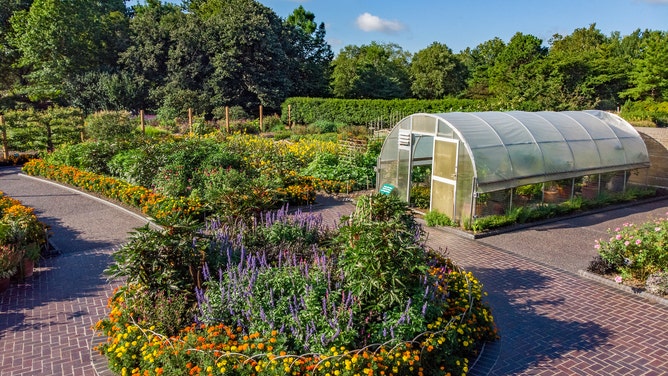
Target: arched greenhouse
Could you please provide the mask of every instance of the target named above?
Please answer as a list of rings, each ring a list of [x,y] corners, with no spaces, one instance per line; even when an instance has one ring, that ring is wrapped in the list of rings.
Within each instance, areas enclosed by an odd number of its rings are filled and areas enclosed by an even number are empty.
[[[606,192],[626,191],[630,174],[649,167],[649,158],[646,146],[639,134],[631,125],[616,115],[600,110],[559,112],[486,112],[426,114],[414,114],[399,121],[385,140],[378,160],[377,187],[384,193],[393,192],[409,202],[413,191],[429,191],[429,209],[438,211],[457,221],[493,214],[503,214],[515,206],[568,200],[577,195],[586,198],[594,198]]]

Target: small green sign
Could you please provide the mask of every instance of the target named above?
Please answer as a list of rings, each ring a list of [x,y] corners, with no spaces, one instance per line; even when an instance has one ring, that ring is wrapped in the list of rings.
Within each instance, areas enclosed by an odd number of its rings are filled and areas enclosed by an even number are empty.
[[[384,195],[388,195],[392,193],[395,188],[393,185],[389,184],[384,184],[378,192]]]

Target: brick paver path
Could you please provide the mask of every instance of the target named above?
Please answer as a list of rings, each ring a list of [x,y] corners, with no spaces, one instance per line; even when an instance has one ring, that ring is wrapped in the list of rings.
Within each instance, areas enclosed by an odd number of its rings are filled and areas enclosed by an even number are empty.
[[[551,258],[520,251],[511,253],[513,242],[501,237],[503,249],[490,240],[485,243],[466,239],[438,230],[430,229],[429,243],[432,247],[445,249],[459,265],[472,271],[483,282],[502,339],[487,347],[483,358],[471,371],[476,375],[668,375],[668,307],[653,303],[581,277],[568,268],[550,264]],[[106,313],[106,299],[112,288],[100,273],[109,263],[111,251],[122,243],[131,229],[144,224],[142,220],[86,197],[52,185],[16,175],[16,170],[0,169],[0,190],[36,208],[40,217],[54,227],[54,241],[64,253],[43,261],[32,279],[21,284],[14,284],[0,298],[0,375],[96,375],[90,357],[91,325]],[[333,223],[353,209],[350,203],[327,199],[313,209],[322,213],[328,223]],[[573,226],[566,225],[528,234],[541,247],[563,227],[573,231]],[[591,249],[582,249],[584,257],[590,258]],[[526,233],[515,235],[526,244]]]
[[[49,224],[53,231],[53,243],[62,254],[41,260],[34,276],[21,283],[13,282],[9,289],[0,295],[0,376],[35,375],[96,375],[91,363],[90,343],[93,337],[92,325],[100,318],[107,314],[106,301],[114,286],[107,283],[103,270],[109,265],[111,252],[126,240],[128,232],[146,222],[136,217],[88,197],[54,185],[18,175],[16,169],[2,168],[0,172],[0,190],[34,208],[41,220]]]

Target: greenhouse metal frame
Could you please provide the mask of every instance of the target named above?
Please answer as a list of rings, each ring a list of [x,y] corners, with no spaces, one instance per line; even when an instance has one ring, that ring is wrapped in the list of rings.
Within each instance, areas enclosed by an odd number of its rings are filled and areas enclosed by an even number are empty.
[[[397,123],[385,140],[378,161],[377,188],[386,193],[391,192],[410,202],[414,171],[419,166],[430,166],[430,174],[423,184],[430,187],[430,210],[438,210],[456,221],[488,214],[501,214],[516,205],[522,205],[529,201],[550,202],[552,192],[551,187],[560,187],[562,198],[571,198],[576,194],[588,198],[590,194],[585,188],[596,188],[595,196],[604,191],[626,191],[629,173],[649,167],[649,158],[646,146],[639,134],[628,122],[611,113],[596,110],[556,112],[457,112],[434,114],[419,113],[408,116]],[[528,187],[541,187],[528,195],[519,195],[518,191],[526,191]]]

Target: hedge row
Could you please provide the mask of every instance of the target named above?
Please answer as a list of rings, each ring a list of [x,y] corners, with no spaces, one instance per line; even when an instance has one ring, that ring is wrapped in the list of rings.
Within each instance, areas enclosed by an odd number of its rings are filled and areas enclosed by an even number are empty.
[[[479,100],[448,98],[439,100],[399,99],[388,100],[372,99],[338,99],[293,97],[286,100],[281,109],[283,122],[293,124],[310,124],[320,120],[344,123],[350,125],[361,125],[380,124],[385,127],[392,127],[400,119],[415,113],[436,113],[458,111],[468,112],[475,111],[487,111],[492,110],[489,103]]]

